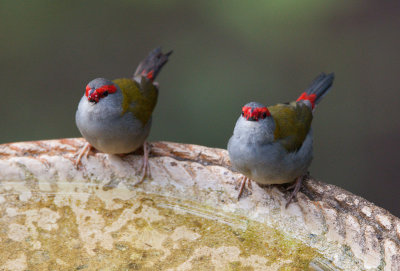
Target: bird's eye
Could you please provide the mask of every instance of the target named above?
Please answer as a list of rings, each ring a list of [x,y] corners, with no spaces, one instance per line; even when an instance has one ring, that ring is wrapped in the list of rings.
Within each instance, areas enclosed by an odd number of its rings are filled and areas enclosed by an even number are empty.
[[[262,116],[264,117],[262,118],[266,118],[267,115],[265,111]]]
[[[244,116],[244,112],[242,112],[241,115]]]
[[[103,96],[106,97],[108,96],[108,91],[104,91],[106,92],[103,92]]]

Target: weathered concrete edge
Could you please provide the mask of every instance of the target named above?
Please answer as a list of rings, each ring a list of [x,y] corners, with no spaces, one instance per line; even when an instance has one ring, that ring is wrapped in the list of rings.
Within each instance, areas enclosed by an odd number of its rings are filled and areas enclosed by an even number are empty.
[[[324,242],[315,237],[323,235],[331,242],[336,242],[340,245],[347,246],[354,257],[360,260],[360,267],[368,269],[400,270],[400,220],[385,210],[336,186],[309,179],[298,196],[298,201],[287,209],[284,209],[285,201],[288,195],[282,186],[271,186],[261,189],[255,186],[252,195],[248,195],[238,202],[234,202],[234,182],[224,183],[232,194],[227,204],[216,203],[215,207],[222,207],[225,211],[237,213],[245,213],[251,218],[279,226],[286,223],[293,224],[289,227],[283,227],[297,237],[319,249],[324,255],[330,251],[324,251]],[[14,157],[31,157],[46,163],[44,156],[61,156],[72,161],[76,151],[85,142],[81,139],[62,139],[55,140],[14,143],[0,145],[0,160],[6,160]],[[198,163],[207,167],[223,167],[231,170],[228,156],[225,150],[209,148],[201,146],[166,142],[153,142],[151,155],[155,157],[170,157],[177,160],[192,163]],[[265,221],[265,214],[269,214],[269,218]],[[336,263],[341,260],[332,258]],[[95,157],[102,158],[101,153]],[[0,166],[0,171],[4,171]]]

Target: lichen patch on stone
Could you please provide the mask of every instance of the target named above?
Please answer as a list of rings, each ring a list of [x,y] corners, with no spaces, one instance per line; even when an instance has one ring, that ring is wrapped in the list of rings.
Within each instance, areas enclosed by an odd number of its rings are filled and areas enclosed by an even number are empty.
[[[298,241],[289,239],[277,231],[255,222],[247,222],[245,227],[235,227],[242,224],[244,218],[229,218],[210,209],[189,202],[185,203],[163,197],[126,190],[122,194],[102,191],[94,186],[81,186],[74,184],[67,188],[67,183],[62,183],[58,191],[46,191],[42,194],[37,191],[32,191],[32,200],[25,202],[11,194],[4,194],[6,200],[0,207],[0,228],[6,228],[5,233],[0,231],[0,240],[10,240],[0,243],[0,263],[4,263],[0,268],[7,270],[87,269],[92,270],[113,266],[118,270],[129,268],[149,270],[159,269],[185,270],[202,266],[224,270],[232,268],[239,270],[251,268],[255,270],[274,270],[282,267],[305,268],[314,257],[320,256],[317,252]],[[13,253],[17,251],[23,251],[16,257]],[[122,185],[118,189],[128,189]],[[78,200],[83,194],[83,200]]]

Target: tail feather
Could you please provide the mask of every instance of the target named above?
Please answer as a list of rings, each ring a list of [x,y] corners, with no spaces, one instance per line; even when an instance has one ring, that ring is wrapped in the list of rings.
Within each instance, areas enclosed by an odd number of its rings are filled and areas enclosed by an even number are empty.
[[[333,83],[334,79],[334,73],[331,73],[327,75],[325,73],[321,73],[320,75],[316,77],[309,87],[305,90],[297,100],[297,101],[306,100],[310,101],[313,109],[314,109],[315,105],[317,105],[328,92],[330,89]]]
[[[168,58],[172,53],[172,51],[167,52],[169,53],[163,54],[160,47],[158,47],[149,53],[149,54],[138,66],[135,72],[133,77],[142,76],[146,77],[151,80],[153,81],[156,77],[163,66],[167,63],[168,59]]]

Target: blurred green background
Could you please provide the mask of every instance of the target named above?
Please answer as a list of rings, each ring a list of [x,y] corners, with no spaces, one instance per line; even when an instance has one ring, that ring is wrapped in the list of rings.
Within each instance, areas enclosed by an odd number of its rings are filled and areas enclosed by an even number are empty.
[[[154,118],[150,140],[164,140],[200,144],[215,147],[225,148],[243,104],[254,101],[270,104],[294,100],[321,71],[337,73],[334,87],[319,106],[314,120],[315,156],[310,174],[321,180],[340,186],[381,206],[400,216],[400,157],[400,101],[399,97],[400,47],[400,1],[336,1],[330,0],[276,1],[8,1],[0,0],[0,143],[81,136],[75,125],[75,110],[89,80],[98,77],[115,78],[131,75],[140,61],[155,47],[161,45],[164,50],[174,49],[170,61],[159,75],[160,95]]]

